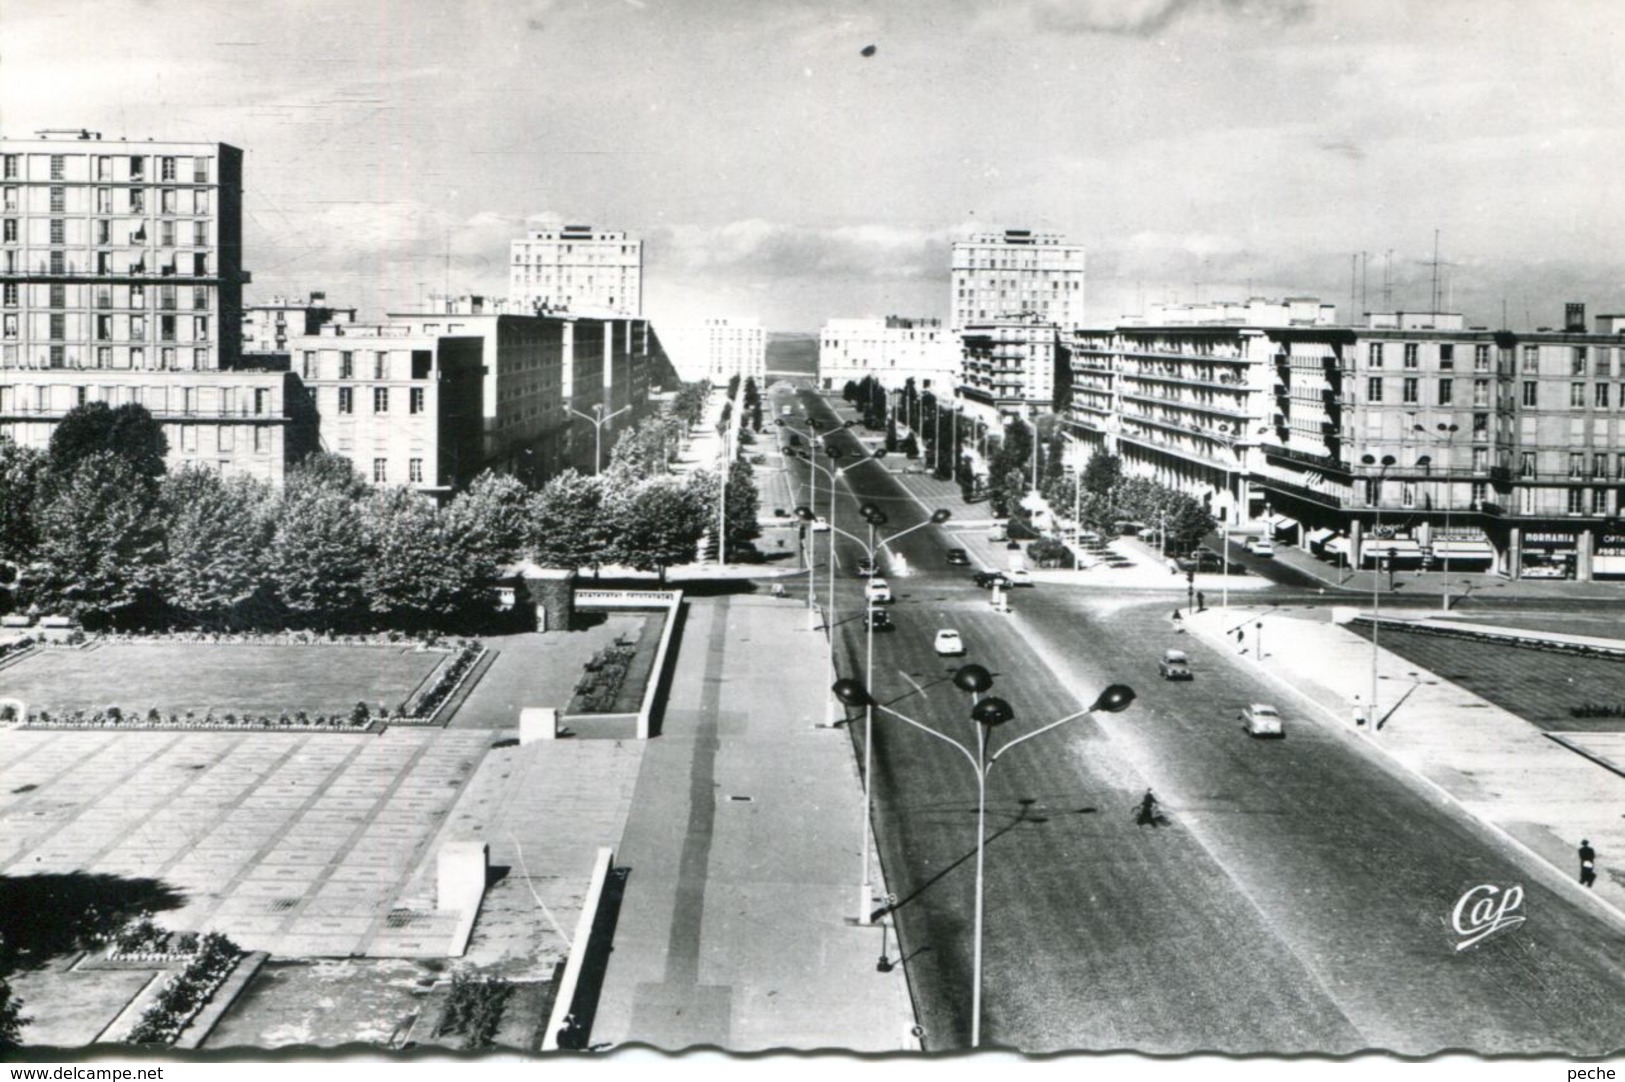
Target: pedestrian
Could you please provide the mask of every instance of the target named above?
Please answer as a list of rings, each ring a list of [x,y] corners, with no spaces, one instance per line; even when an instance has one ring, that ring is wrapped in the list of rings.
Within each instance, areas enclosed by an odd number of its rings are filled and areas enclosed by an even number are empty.
[[[1235,633],[1238,651],[1245,652],[1245,642],[1244,629],[1238,627]]]
[[[1353,719],[1356,727],[1362,727],[1366,724],[1367,718],[1367,713],[1365,705],[1361,700],[1360,695],[1355,695],[1353,702]]]
[[[1199,613],[1205,611],[1205,594],[1199,590],[1196,594],[1197,610]]]
[[[1582,839],[1578,853],[1580,862],[1579,881],[1582,886],[1589,888],[1594,884],[1596,878],[1595,867],[1595,852],[1587,839]]]

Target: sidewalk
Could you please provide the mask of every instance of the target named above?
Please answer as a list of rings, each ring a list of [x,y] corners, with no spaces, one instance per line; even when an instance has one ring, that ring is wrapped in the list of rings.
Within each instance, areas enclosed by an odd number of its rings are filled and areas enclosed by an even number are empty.
[[[1276,704],[1292,724],[1334,727],[1400,766],[1550,867],[1542,874],[1598,902],[1619,927],[1625,923],[1625,774],[1605,761],[1625,766],[1625,733],[1544,734],[1536,727],[1397,655],[1373,648],[1370,641],[1331,621],[1329,612],[1282,611],[1234,606],[1186,615],[1186,627],[1215,647],[1258,667],[1280,685]],[[1355,728],[1353,710],[1356,695],[1369,706],[1373,652],[1377,656],[1379,725]],[[1579,888],[1577,847],[1585,837],[1598,852],[1598,879],[1593,892]],[[1234,632],[1243,630],[1246,653],[1239,653]]]
[[[896,936],[880,924],[857,926],[863,798],[848,733],[825,726],[829,658],[822,630],[809,630],[805,607],[768,598],[733,596],[691,602],[661,735],[648,743],[616,865],[628,869],[625,894],[591,1038],[593,1045],[636,1042],[670,1050],[709,1045],[733,1051],[830,1048],[864,1052],[918,1050],[907,980],[901,966],[882,974],[875,967],[886,942],[895,958]],[[878,873],[871,880],[878,895],[885,891]]]

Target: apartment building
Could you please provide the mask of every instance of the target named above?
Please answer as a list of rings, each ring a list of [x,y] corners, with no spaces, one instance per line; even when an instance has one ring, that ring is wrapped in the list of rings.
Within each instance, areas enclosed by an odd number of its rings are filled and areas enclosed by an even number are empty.
[[[882,318],[837,318],[828,320],[820,332],[818,367],[821,388],[838,392],[848,384],[871,376],[889,390],[901,389],[911,378],[919,391],[931,390],[938,394],[952,393],[960,368],[956,336],[949,334],[938,319],[889,316]]]
[[[509,301],[521,312],[570,313],[585,316],[637,318],[641,316],[642,292],[643,242],[622,231],[596,230],[590,224],[532,227],[524,238],[510,242]]]
[[[984,233],[951,245],[951,279],[950,330],[957,332],[973,325],[1013,319],[1053,324],[1065,330],[1084,325],[1085,249],[1065,243],[1061,235],[1013,228],[1002,233]]]
[[[325,293],[314,291],[306,298],[273,297],[269,303],[245,305],[241,348],[244,356],[255,359],[254,363],[263,363],[267,355],[286,360],[289,339],[319,334],[322,327],[330,323],[352,324],[356,322],[357,309],[331,306],[327,303]]]
[[[60,417],[86,401],[140,402],[164,424],[172,467],[193,461],[279,483],[285,470],[315,439],[309,420],[281,372],[239,372],[243,323],[241,229],[242,151],[222,143],[108,140],[91,131],[44,131],[29,139],[0,139],[0,433],[26,446],[45,448]]]
[[[1440,566],[1524,576],[1580,578],[1625,575],[1625,529],[1618,527],[1625,469],[1625,318],[1605,316],[1588,332],[1582,306],[1570,305],[1563,329],[1514,332],[1467,326],[1453,313],[1369,313],[1361,326],[1334,325],[1325,305],[1289,302],[1283,307],[1224,312],[1207,321],[1151,327],[1127,320],[1117,328],[1079,331],[1069,339],[1067,427],[1084,444],[1121,455],[1126,470],[1177,486],[1204,500],[1223,522],[1260,518],[1313,551],[1357,565]]]
[[[1001,424],[1005,418],[1053,410],[1059,392],[1057,359],[1062,353],[1057,325],[1032,318],[1001,319],[969,324],[959,332],[960,362],[958,392],[967,415],[991,427]]]
[[[756,317],[731,316],[706,318],[697,322],[662,324],[661,334],[679,377],[686,382],[705,380],[724,385],[736,374],[742,379],[753,378],[760,387],[765,383],[767,333]]]

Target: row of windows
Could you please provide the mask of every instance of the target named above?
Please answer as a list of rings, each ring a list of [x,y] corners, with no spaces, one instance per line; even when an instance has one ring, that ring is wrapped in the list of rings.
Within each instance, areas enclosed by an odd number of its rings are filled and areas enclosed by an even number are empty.
[[[77,229],[70,241],[67,219],[49,218],[45,243],[53,245],[70,245],[93,244],[103,246],[121,245],[144,246],[150,243],[145,221],[136,223],[122,240],[114,237],[114,222],[109,219],[97,219],[92,222],[89,239],[81,239]],[[158,247],[173,248],[189,242],[191,247],[212,247],[209,221],[192,221],[190,231],[178,230],[176,221],[166,219],[158,222],[156,241]],[[21,230],[19,219],[6,218],[0,221],[0,241],[9,244],[20,244]],[[36,234],[35,243],[39,242]]]
[[[373,458],[372,481],[377,484],[388,483],[388,458]],[[410,458],[408,462],[408,482],[418,484],[424,482],[423,458]]]
[[[156,201],[148,199],[149,188],[125,188],[123,212],[145,214],[149,208],[160,213],[205,216],[210,214],[211,200],[210,189],[187,189],[159,188]],[[48,212],[83,214],[93,209],[98,214],[120,213],[112,188],[95,188],[89,202],[79,199],[79,190],[52,186],[47,193]],[[9,212],[19,212],[22,208],[20,189],[13,187],[0,188],[0,207]],[[37,203],[32,209],[41,209]]]
[[[176,181],[187,172],[186,158],[164,155],[157,158],[158,178],[164,181]],[[21,154],[7,154],[0,157],[0,179],[21,179]],[[94,180],[114,180],[114,157],[110,155],[98,155],[93,158]],[[148,155],[130,155],[127,160],[127,177],[131,180],[142,180],[146,177]],[[209,157],[194,157],[190,161],[190,174],[193,183],[207,183],[209,179]],[[50,155],[48,164],[50,180],[68,180],[67,155]]]
[[[88,301],[97,309],[121,308],[144,309],[146,305],[146,291],[144,285],[116,286],[103,284],[96,286]],[[79,308],[85,306],[87,299],[79,287],[54,282],[46,287],[46,306],[53,309]],[[0,305],[10,308],[20,307],[21,288],[18,283],[8,282],[0,286]],[[192,287],[191,308],[195,311],[205,311],[211,308],[211,287],[198,285]],[[162,284],[157,299],[160,310],[177,310],[178,293],[175,284]],[[37,285],[30,306],[38,305]]]
[[[1489,371],[1491,367],[1491,347],[1487,344],[1478,344],[1473,347],[1473,371]],[[1438,367],[1442,370],[1452,370],[1455,365],[1455,343],[1438,343],[1437,348]],[[1420,345],[1416,343],[1399,343],[1402,347],[1402,363],[1404,368],[1415,369],[1420,367]],[[1367,351],[1367,363],[1370,368],[1384,367],[1387,342],[1370,342]]]
[[[354,413],[354,387],[338,387],[337,392],[337,412],[341,415],[350,415]],[[374,414],[388,414],[390,407],[390,387],[374,387],[372,397]],[[424,388],[408,388],[408,412],[412,415],[421,414],[425,408],[426,393]]]
[[[102,342],[119,341],[148,341],[147,317],[140,315],[125,317],[98,314],[91,329],[94,341]],[[46,326],[49,341],[64,342],[69,340],[67,314],[54,312],[49,314]],[[160,315],[157,321],[157,341],[162,342],[180,342],[178,317],[173,315]],[[11,339],[20,338],[20,321],[17,313],[6,312],[0,319],[0,337]],[[197,316],[192,321],[190,342],[209,341],[209,316]]]
[[[216,387],[212,388],[79,385],[72,387],[34,384],[31,395],[28,388],[0,384],[0,411],[26,411],[31,409],[40,413],[62,412],[95,401],[117,406],[129,403],[142,405],[159,415],[271,416],[275,403],[270,388]]]

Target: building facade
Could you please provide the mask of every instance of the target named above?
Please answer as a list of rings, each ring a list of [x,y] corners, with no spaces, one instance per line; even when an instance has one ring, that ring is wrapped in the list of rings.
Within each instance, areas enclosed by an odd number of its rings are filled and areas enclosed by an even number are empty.
[[[958,333],[961,358],[958,392],[967,414],[987,425],[1001,424],[1003,418],[1053,410],[1059,393],[1057,358],[1062,355],[1058,330],[1054,324],[1031,318],[999,320],[970,324]]]
[[[319,334],[322,327],[330,323],[354,324],[358,314],[356,308],[341,308],[328,305],[324,293],[312,291],[307,299],[275,297],[268,303],[247,305],[244,310],[241,348],[245,357],[262,357],[269,355],[287,357],[289,339]]]
[[[636,318],[641,317],[643,242],[622,231],[597,230],[590,226],[566,225],[531,228],[524,238],[510,242],[510,302],[523,312],[569,313],[587,316]]]
[[[950,329],[957,332],[975,324],[1015,319],[1054,324],[1065,330],[1084,325],[1085,249],[1064,243],[1061,235],[1009,229],[1002,233],[981,234],[952,244]]]
[[[1285,320],[1250,318],[1222,322],[1120,327],[1076,332],[1067,349],[1071,383],[1065,419],[1072,436],[1089,447],[1120,454],[1127,472],[1162,480],[1204,500],[1223,522],[1258,519],[1327,558],[1362,566],[1443,566],[1535,577],[1625,576],[1625,530],[1618,523],[1625,487],[1625,320],[1603,317],[1588,331],[1582,306],[1570,305],[1564,328],[1517,332],[1467,326],[1453,313],[1371,313],[1362,326],[1334,325],[1323,306],[1299,306]]]
[[[715,384],[725,384],[734,376],[754,379],[759,387],[765,384],[767,333],[756,317],[708,317],[697,323],[662,325],[661,334],[672,362],[680,378],[688,382],[708,380]]]
[[[951,392],[960,371],[956,337],[947,332],[939,319],[890,316],[882,318],[829,319],[820,331],[818,363],[819,383],[824,390],[840,391],[847,384],[871,376],[889,390],[899,390],[911,379],[920,391]]]

